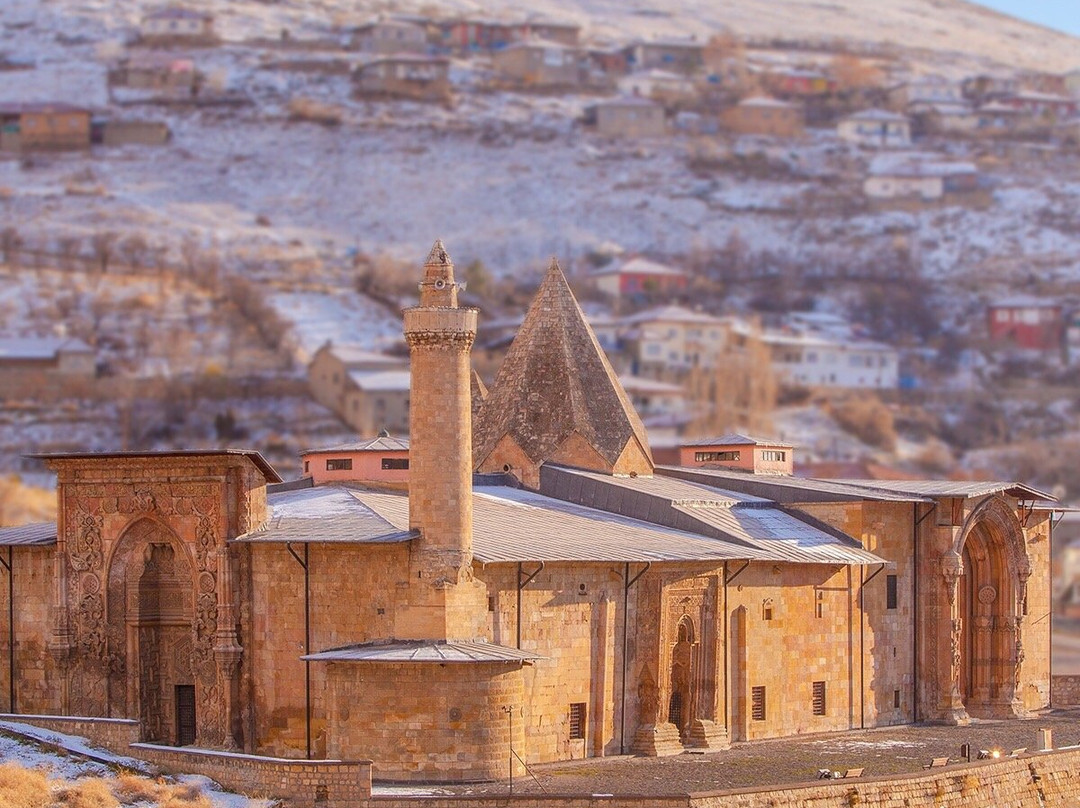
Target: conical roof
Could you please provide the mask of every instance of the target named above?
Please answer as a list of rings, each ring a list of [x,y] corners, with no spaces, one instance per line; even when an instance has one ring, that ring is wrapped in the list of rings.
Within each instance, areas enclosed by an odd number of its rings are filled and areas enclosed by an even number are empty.
[[[651,465],[646,431],[608,361],[573,294],[558,263],[554,258],[482,407],[474,429],[474,464],[479,467],[505,436],[509,436],[532,461],[538,464],[553,458],[566,439],[576,432],[613,468],[630,442],[636,441]]]

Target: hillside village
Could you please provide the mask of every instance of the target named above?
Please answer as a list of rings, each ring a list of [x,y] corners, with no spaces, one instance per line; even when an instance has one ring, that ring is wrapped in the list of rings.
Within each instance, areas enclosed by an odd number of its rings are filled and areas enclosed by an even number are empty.
[[[741,427],[799,442],[805,462],[903,473],[1021,476],[1075,498],[1080,485],[1065,459],[1035,463],[1079,443],[1072,366],[1080,357],[1076,199],[1080,192],[1080,70],[1042,72],[852,39],[742,35],[724,27],[692,36],[617,36],[574,19],[505,12],[494,18],[434,10],[311,15],[298,27],[290,9],[260,11],[258,35],[244,36],[232,11],[224,25],[206,5],[38,6],[20,2],[3,22],[0,172],[3,333],[0,360],[7,400],[0,432],[5,471],[34,473],[20,457],[29,434],[38,450],[259,443],[274,462],[295,469],[300,448],[407,428],[408,379],[397,319],[417,245],[437,231],[466,259],[470,301],[483,310],[477,369],[490,382],[549,254],[558,255],[657,447]]]

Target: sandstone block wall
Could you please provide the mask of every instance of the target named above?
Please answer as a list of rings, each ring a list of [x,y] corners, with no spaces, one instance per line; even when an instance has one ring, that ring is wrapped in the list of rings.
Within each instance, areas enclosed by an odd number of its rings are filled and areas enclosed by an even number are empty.
[[[129,746],[138,741],[139,733],[138,721],[127,719],[113,719],[84,717],[10,714],[0,714],[0,720],[17,722],[69,735],[85,737],[93,744],[117,754],[125,755],[129,754]]]
[[[53,662],[48,652],[54,582],[54,546],[12,548],[11,560],[12,572],[0,568],[0,708],[8,712],[42,713],[59,712],[60,706]],[[8,624],[9,604],[9,575],[13,575],[15,607],[14,643],[15,647],[15,704],[11,703],[9,650],[12,633]],[[7,562],[7,548],[0,548],[0,553]]]
[[[350,662],[328,664],[327,683],[331,729],[327,752],[334,757],[369,756],[377,761],[373,774],[376,779],[434,781],[491,780],[508,776],[510,764],[511,721],[510,708],[514,708],[513,749],[525,749],[525,730],[519,711],[523,702],[522,675],[519,663],[399,663]],[[517,776],[525,773],[515,758],[514,767]]]
[[[1080,675],[1063,675],[1055,674],[1052,678],[1052,706],[1057,707],[1080,705]]]
[[[272,796],[285,801],[290,808],[353,808],[371,796],[371,761],[317,761],[280,759],[185,748],[166,747],[137,743],[130,747],[131,754],[169,772],[200,774],[209,777],[229,789],[254,796]]]

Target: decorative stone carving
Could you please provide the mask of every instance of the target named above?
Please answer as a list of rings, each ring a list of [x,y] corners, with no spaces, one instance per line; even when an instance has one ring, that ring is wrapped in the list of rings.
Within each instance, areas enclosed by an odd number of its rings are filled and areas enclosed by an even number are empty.
[[[984,585],[978,590],[977,597],[979,602],[985,605],[991,605],[997,598],[997,592],[996,588],[990,585]]]

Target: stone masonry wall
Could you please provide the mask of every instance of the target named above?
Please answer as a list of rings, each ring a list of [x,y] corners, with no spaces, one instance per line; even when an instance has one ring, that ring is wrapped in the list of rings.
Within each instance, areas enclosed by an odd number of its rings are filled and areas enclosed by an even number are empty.
[[[209,777],[227,788],[255,796],[270,796],[284,800],[290,808],[353,808],[371,796],[371,761],[300,761],[217,752],[199,749],[166,747],[137,743],[130,746],[131,754],[169,772],[200,774]]]
[[[0,714],[0,720],[20,723],[69,735],[85,737],[93,744],[104,748],[114,753],[124,755],[129,754],[129,746],[138,740],[139,726],[137,721],[129,719],[111,719],[86,717],[8,714]]]
[[[8,600],[9,572],[0,568],[0,709],[10,712],[44,713],[60,710],[58,689],[55,685],[55,667],[48,651],[49,634],[51,625],[51,606],[55,583],[54,546],[24,546],[13,548],[11,560],[14,580],[15,620],[14,634],[15,650],[15,705],[10,700],[9,643],[11,635],[8,623],[9,607]],[[0,549],[6,562],[6,548]]]
[[[1080,749],[1071,749],[991,763],[974,763],[950,768],[940,773],[922,773],[885,779],[841,781],[739,792],[730,791],[667,797],[645,797],[625,796],[606,798],[586,796],[534,795],[480,799],[475,797],[410,799],[374,797],[357,808],[529,808],[708,808],[849,808],[856,805],[862,808],[906,808],[910,806],[932,806],[936,808],[1072,808],[1080,781]]]
[[[1080,675],[1061,675],[1055,674],[1052,678],[1052,706],[1056,707],[1071,706],[1080,704]]]

